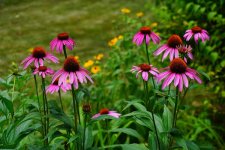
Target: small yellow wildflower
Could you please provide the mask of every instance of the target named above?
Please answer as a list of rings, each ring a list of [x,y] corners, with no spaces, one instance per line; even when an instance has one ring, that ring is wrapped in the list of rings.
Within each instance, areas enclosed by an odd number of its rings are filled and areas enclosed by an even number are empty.
[[[97,60],[101,60],[102,59],[104,55],[101,53],[93,57]]]
[[[108,45],[112,47],[113,46],[117,43],[118,39],[116,36],[115,38],[114,38],[108,42]]]
[[[143,12],[139,12],[137,13],[136,14],[137,17],[141,17],[145,14]]]
[[[120,35],[118,37],[119,40],[123,39],[123,37],[124,36]]]
[[[74,56],[75,59],[79,61],[79,56]]]
[[[158,24],[157,22],[153,22],[151,25],[151,27],[155,27],[159,25]]]
[[[94,61],[92,60],[87,60],[89,61],[85,62],[84,67],[87,68],[93,65],[94,63]]]
[[[99,66],[94,66],[91,68],[91,72],[95,74],[99,72],[101,70]]]
[[[121,11],[122,13],[127,14],[131,12],[131,10],[127,8],[122,8]]]
[[[33,52],[33,49],[35,48],[30,48],[29,47],[28,52]]]

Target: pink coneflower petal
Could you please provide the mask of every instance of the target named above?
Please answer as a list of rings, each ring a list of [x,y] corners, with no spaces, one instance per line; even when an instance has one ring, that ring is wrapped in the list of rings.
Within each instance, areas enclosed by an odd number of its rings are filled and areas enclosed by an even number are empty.
[[[182,77],[180,77],[179,86],[179,91],[182,92],[183,88],[183,82]]]
[[[188,80],[186,75],[184,74],[182,74],[182,76],[184,83],[185,87],[188,87]]]
[[[174,81],[174,85],[175,87],[179,84],[180,78],[181,77],[180,74],[176,74]]]
[[[143,73],[142,71],[142,78],[146,81],[148,81],[148,73],[144,71]]]

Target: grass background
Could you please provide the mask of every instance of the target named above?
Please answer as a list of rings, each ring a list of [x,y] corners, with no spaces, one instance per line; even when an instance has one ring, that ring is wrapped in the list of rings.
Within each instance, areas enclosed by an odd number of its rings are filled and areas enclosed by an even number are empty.
[[[145,1],[133,0],[124,1],[106,0],[53,0],[0,0],[0,33],[1,37],[0,48],[0,53],[1,57],[0,62],[0,66],[5,66],[0,69],[1,75],[6,75],[8,72],[10,62],[20,63],[29,53],[28,49],[37,46],[43,46],[49,51],[49,42],[59,33],[64,32],[68,32],[72,38],[74,38],[77,44],[76,48],[71,54],[80,56],[82,59],[86,59],[99,52],[104,52],[107,47],[107,42],[112,38],[118,34],[114,28],[114,24],[119,21],[120,9],[124,7],[130,8],[134,12],[142,11],[142,6],[144,6]],[[57,56],[61,55],[53,53]]]

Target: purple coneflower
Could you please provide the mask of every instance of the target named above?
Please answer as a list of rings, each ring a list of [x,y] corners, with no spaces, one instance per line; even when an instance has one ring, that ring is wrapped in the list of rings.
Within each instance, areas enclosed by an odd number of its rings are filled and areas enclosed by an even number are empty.
[[[137,66],[133,66],[131,70],[132,73],[137,71],[136,78],[137,78],[140,72],[142,75],[142,79],[146,81],[148,81],[149,77],[149,73],[154,76],[157,76],[159,72],[157,68],[153,67],[153,65],[143,64],[141,64]]]
[[[201,39],[203,43],[204,42],[207,40],[209,40],[210,37],[208,36],[208,32],[200,27],[198,26],[196,26],[191,29],[187,30],[185,34],[184,35],[184,39],[187,41],[189,41],[193,35],[194,37],[194,39],[197,45],[199,39]]]
[[[46,93],[51,93],[52,94],[59,91],[60,89],[65,92],[66,92],[66,91],[71,89],[71,85],[69,84],[64,84],[58,85],[58,80],[60,79],[57,79],[49,85],[46,90]]]
[[[80,66],[77,60],[72,56],[70,56],[65,59],[63,68],[59,70],[54,74],[53,78],[53,82],[58,78],[59,78],[58,85],[61,85],[63,83],[64,85],[67,84],[67,79],[68,79],[70,84],[74,84],[75,88],[78,89],[78,83],[87,83],[87,78],[92,84],[93,82],[90,76],[88,74],[90,73],[87,70],[81,67]]]
[[[37,69],[39,66],[43,66],[44,64],[44,60],[49,60],[55,63],[58,63],[58,58],[57,58],[51,54],[46,52],[43,47],[35,47],[32,52],[32,54],[23,60],[21,64],[25,65],[24,66],[24,69],[26,69],[33,61],[35,66]]]
[[[50,68],[45,67],[47,66],[39,66],[39,67],[35,69],[33,73],[34,75],[37,74],[40,76],[42,76],[42,78],[44,78],[48,75],[51,75],[55,72]]]
[[[198,73],[194,70],[188,67],[184,61],[180,58],[176,58],[172,60],[169,67],[165,68],[168,70],[164,72],[159,74],[157,77],[158,82],[159,82],[164,79],[165,79],[162,86],[162,89],[165,89],[165,87],[169,86],[172,82],[174,79],[174,85],[175,87],[179,86],[179,90],[181,93],[183,89],[183,85],[184,83],[185,87],[188,87],[188,76],[191,79],[195,80],[199,83],[201,84],[202,83],[201,79],[197,76]]]
[[[152,38],[153,43],[155,44],[159,44],[160,40],[160,37],[158,35],[151,31],[151,29],[152,28],[148,27],[145,26],[141,28],[139,32],[134,35],[133,39],[133,43],[137,43],[135,44],[139,46],[143,43],[145,36],[146,38],[146,44],[150,44],[149,43]]]
[[[154,52],[154,55],[157,56],[164,52],[162,59],[162,62],[168,55],[169,53],[170,55],[170,61],[171,61],[175,58],[179,57],[179,53],[177,47],[178,46],[182,44],[183,43],[182,40],[179,35],[174,34],[170,36],[167,42],[167,44],[162,45],[159,49]]]
[[[73,50],[73,49],[75,45],[75,43],[73,39],[69,37],[68,33],[64,33],[66,32],[58,34],[58,36],[51,41],[50,44],[50,49],[53,51],[55,48],[57,52],[62,53],[63,51],[63,46],[66,46],[68,49]]]
[[[119,118],[121,114],[120,114],[115,111],[110,111],[110,110],[106,108],[102,108],[104,109],[101,109],[99,113],[95,114],[92,118],[93,119],[97,118],[102,115],[106,115],[111,116],[117,118]]]
[[[189,45],[181,45],[177,46],[177,48],[181,56],[184,60],[187,64],[187,57],[189,57],[192,61],[193,57],[192,52],[192,47]]]

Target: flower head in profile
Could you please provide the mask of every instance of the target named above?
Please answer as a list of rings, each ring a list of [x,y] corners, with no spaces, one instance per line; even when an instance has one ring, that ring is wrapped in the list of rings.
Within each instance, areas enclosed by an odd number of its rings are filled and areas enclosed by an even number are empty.
[[[183,42],[179,35],[174,34],[170,36],[167,42],[168,43],[163,45],[153,53],[156,57],[157,56],[164,52],[163,56],[162,57],[162,62],[170,53],[170,61],[171,61],[175,58],[179,57],[179,54],[177,46],[182,45]]]
[[[160,37],[152,31],[150,27],[144,26],[145,27],[141,27],[140,31],[135,34],[133,38],[133,43],[136,43],[137,46],[140,46],[143,42],[145,39],[145,43],[148,44],[149,44],[150,40],[152,40],[154,44],[159,44],[160,40]]]
[[[50,68],[45,67],[47,66],[40,66],[34,70],[33,73],[35,76],[37,74],[43,78],[44,78],[48,75],[51,75],[55,72]]]
[[[63,92],[67,92],[66,91],[71,89],[71,85],[69,83],[65,84],[58,85],[58,83],[59,79],[57,79],[49,85],[46,90],[46,93],[51,93],[52,94],[59,91],[60,90],[62,90]]]
[[[149,77],[149,75],[157,76],[159,72],[157,68],[153,67],[153,65],[143,64],[141,64],[137,66],[133,66],[131,70],[131,72],[137,72],[136,77],[138,77],[138,76],[141,72],[142,78],[144,81],[148,81]]]
[[[177,87],[177,86],[179,87],[179,91],[182,92],[183,88],[183,84],[186,88],[187,86],[188,88],[189,84],[188,78],[195,80],[199,83],[201,84],[202,82],[200,78],[198,77],[198,73],[193,69],[189,68],[185,62],[180,58],[175,58],[170,62],[170,66],[165,69],[167,69],[165,72],[161,73],[157,76],[157,81],[159,82],[164,79],[165,79],[162,85],[162,89],[164,89],[172,83],[173,80],[174,82],[174,86]]]
[[[115,118],[118,118],[122,115],[120,114],[115,111],[110,111],[110,110],[106,108],[102,108],[104,109],[101,109],[99,113],[95,114],[92,118],[93,119],[95,119],[103,115],[106,115],[111,116]]]
[[[196,26],[191,29],[187,30],[185,34],[184,35],[184,39],[187,41],[189,41],[191,38],[193,36],[196,43],[197,44],[199,39],[203,40],[202,41],[202,42],[206,42],[205,41],[210,39],[210,38],[207,31],[206,30],[201,28],[202,27]]]
[[[84,63],[84,67],[87,68],[93,65],[94,63],[94,61],[92,60],[88,60],[88,61]]]
[[[72,83],[77,90],[78,88],[78,84],[81,83],[87,83],[88,79],[92,84],[93,82],[90,76],[89,77],[89,72],[85,69],[81,67],[77,60],[76,60],[74,56],[70,56],[65,59],[63,68],[57,71],[53,76],[53,82],[57,79],[59,78],[58,85],[65,84],[63,85],[67,84],[67,82],[68,80],[71,85]]]
[[[140,12],[136,13],[137,18],[138,17],[140,17],[144,16],[144,13],[143,12]]]
[[[104,56],[105,55],[101,53],[95,56],[93,57],[97,60],[101,60]]]
[[[115,46],[119,39],[116,37],[112,39],[108,42],[108,44],[110,47]]]
[[[68,33],[64,32],[59,34],[58,35],[58,36],[51,41],[50,44],[50,48],[53,52],[54,48],[57,52],[61,53],[63,52],[63,48],[64,46],[68,48],[69,50],[73,50],[73,49],[75,45],[75,43],[73,39],[69,37]]]
[[[187,58],[191,59],[192,61],[193,57],[192,52],[192,47],[189,45],[181,45],[177,46],[179,53],[186,63],[187,63]]]
[[[131,12],[131,10],[127,8],[122,8],[121,11],[122,13],[127,14]]]
[[[37,69],[39,66],[43,66],[44,64],[44,60],[49,60],[55,63],[58,63],[58,58],[57,58],[51,54],[46,52],[43,47],[36,47],[32,50],[32,54],[23,60],[21,64],[25,65],[24,66],[24,70],[25,69],[34,62],[34,65]]]

